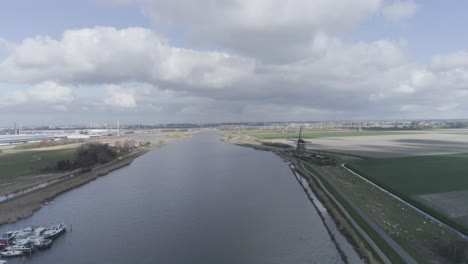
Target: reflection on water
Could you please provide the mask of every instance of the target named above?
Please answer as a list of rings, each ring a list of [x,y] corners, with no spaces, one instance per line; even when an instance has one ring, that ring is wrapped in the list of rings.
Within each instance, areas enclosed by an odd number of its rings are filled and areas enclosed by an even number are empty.
[[[302,188],[291,174],[290,167],[274,154],[241,147],[220,141],[216,134],[205,133],[196,135],[192,138],[175,142],[140,157],[130,165],[56,198],[54,203],[44,207],[31,217],[15,224],[0,227],[1,232],[31,225],[45,224],[62,220],[73,225],[73,230],[58,238],[51,250],[37,253],[25,263],[68,263],[72,264],[99,263],[261,263],[341,263],[339,255],[315,209],[305,197]],[[8,263],[23,263],[20,258]]]

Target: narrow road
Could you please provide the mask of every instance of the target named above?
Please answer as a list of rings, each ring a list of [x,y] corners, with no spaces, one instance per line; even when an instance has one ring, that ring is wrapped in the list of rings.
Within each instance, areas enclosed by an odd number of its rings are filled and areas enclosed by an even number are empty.
[[[323,180],[324,180],[335,189],[352,208],[359,214],[361,218],[365,220],[372,229],[379,234],[382,239],[407,263],[418,263],[397,243],[378,225],[356,204],[331,181],[328,178],[321,175]],[[372,241],[370,244],[373,248],[378,247],[354,220],[350,215],[346,213],[346,217],[351,220],[352,220],[353,226],[357,225],[358,226],[357,230],[365,237],[368,242]],[[322,188],[337,204],[341,205],[328,191],[322,184],[320,184]],[[304,165],[300,160],[301,167],[311,175],[315,176],[316,173],[309,171]],[[387,263],[392,263],[386,257],[382,259]],[[379,249],[376,251],[380,256],[379,252],[383,252]],[[346,212],[346,210],[341,206],[342,211]],[[321,183],[320,179],[316,178]],[[364,232],[364,234],[361,233]]]

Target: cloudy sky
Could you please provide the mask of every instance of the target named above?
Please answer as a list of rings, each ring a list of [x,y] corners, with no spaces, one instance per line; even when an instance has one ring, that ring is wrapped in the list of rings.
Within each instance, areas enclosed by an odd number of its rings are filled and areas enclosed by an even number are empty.
[[[468,118],[468,37],[466,33],[468,2],[456,0],[287,0],[65,0],[2,0],[0,4],[0,125],[8,125],[15,121],[24,124],[84,124],[93,122],[153,123],[306,120],[447,118]]]

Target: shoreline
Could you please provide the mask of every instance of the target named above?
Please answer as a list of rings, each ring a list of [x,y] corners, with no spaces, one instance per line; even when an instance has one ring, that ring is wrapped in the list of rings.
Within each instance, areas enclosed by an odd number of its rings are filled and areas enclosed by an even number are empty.
[[[314,180],[304,176],[307,175],[298,165],[297,161],[293,160],[283,152],[285,150],[289,150],[293,148],[286,148],[282,149],[278,147],[263,145],[256,142],[238,137],[231,137],[224,134],[222,140],[238,146],[250,148],[262,151],[268,151],[274,153],[284,160],[288,161],[295,166],[297,173],[306,180],[310,189],[326,209],[333,220],[340,233],[345,237],[347,241],[361,257],[364,263],[385,263],[386,261],[381,260],[378,253],[376,253],[368,243],[351,224],[352,219],[348,219],[333,202],[331,197],[328,196],[319,186]],[[339,244],[332,235],[330,235],[337,248],[337,249],[345,263],[347,256]],[[318,212],[319,216],[323,219],[323,217],[320,212]],[[328,227],[324,224],[329,232]]]
[[[89,169],[78,169],[78,173],[75,171],[66,173],[62,180],[33,191],[13,197],[5,201],[0,202],[0,226],[13,223],[31,216],[37,211],[40,210],[45,203],[54,199],[62,194],[86,184],[102,176],[104,176],[114,171],[129,165],[137,158],[147,153],[165,145],[169,144],[174,141],[191,137],[193,133],[188,133],[178,137],[170,137],[159,140],[149,147],[145,147],[116,160],[111,161],[107,163],[95,166]],[[75,176],[69,176],[73,174]]]
[[[74,177],[70,177],[42,188],[32,191],[26,194],[14,197],[0,204],[0,225],[13,223],[31,216],[42,207],[44,203],[49,201],[66,192],[81,186],[109,173],[129,165],[138,157],[152,150],[150,149],[149,149],[130,154],[120,160],[116,160],[97,166],[86,172],[82,172]]]

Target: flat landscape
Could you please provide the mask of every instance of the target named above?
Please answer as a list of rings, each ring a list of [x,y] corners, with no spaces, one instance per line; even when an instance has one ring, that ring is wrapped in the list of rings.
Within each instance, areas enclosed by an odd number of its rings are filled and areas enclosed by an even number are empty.
[[[313,138],[336,137],[345,137],[368,136],[395,135],[399,135],[407,133],[407,131],[396,131],[365,130],[361,131],[340,129],[335,130],[323,129],[304,129],[301,134],[301,138]],[[260,139],[298,139],[299,135],[299,131],[287,131],[283,132],[276,130],[249,130],[244,133],[248,135]]]
[[[3,146],[0,150],[0,195],[6,194],[61,177],[71,172],[58,172],[55,170],[47,170],[50,166],[55,166],[59,160],[74,160],[77,149],[82,143],[73,143],[46,147],[34,147],[30,145]],[[187,137],[191,134],[187,132],[178,132],[174,131],[168,132],[163,131],[156,133],[146,133],[132,134],[115,137],[104,137],[90,140],[113,145],[119,142],[121,143],[129,140],[141,143],[148,143],[153,146],[159,146],[178,139]]]
[[[0,195],[6,194],[32,186],[50,180],[58,178],[64,175],[64,173],[52,173],[45,171],[46,168],[55,164],[60,160],[67,159],[73,159],[76,152],[76,148],[80,145],[76,144],[34,149],[3,149],[0,155]]]
[[[397,190],[400,193],[407,196],[419,195],[438,192],[445,192],[458,191],[468,189],[468,154],[451,154],[449,155],[419,156],[410,157],[367,159],[358,160],[347,163],[347,166],[365,176],[371,177],[375,181],[380,183],[393,190]]]
[[[378,131],[307,131],[303,134],[309,151],[318,151],[338,153],[355,157],[347,162],[347,166],[356,172],[404,199],[464,232],[468,233],[468,210],[466,206],[468,199],[468,129],[439,129],[437,130]],[[293,146],[297,145],[291,133],[283,133],[284,137],[279,139],[281,133],[277,132],[266,131],[262,134],[258,131],[245,134],[256,137],[260,142],[270,142],[285,143]]]
[[[308,149],[335,152],[347,154],[356,155],[372,158],[382,158],[411,156],[434,155],[468,153],[468,135],[465,135],[466,130],[461,130],[457,131],[451,130],[436,130],[420,131],[417,130],[413,131],[398,132],[388,131],[378,131],[383,134],[366,135],[365,133],[360,136],[327,136],[310,139],[306,139]],[[286,143],[295,146],[295,142],[291,139],[284,138],[282,139],[272,139],[267,141]],[[349,135],[366,132],[364,131],[351,131]]]
[[[445,155],[417,156],[411,157],[368,159],[356,160],[348,163],[347,166],[362,175],[383,187],[425,209],[427,208],[438,216],[438,214],[468,228],[468,211],[465,204],[468,200],[468,154],[449,154]]]
[[[68,159],[73,159],[78,145],[65,145],[65,146],[45,148],[31,149],[21,150],[23,149],[13,149],[3,150],[0,154],[0,183],[4,182],[16,177],[40,172],[42,170],[48,166],[54,164],[59,160]]]

